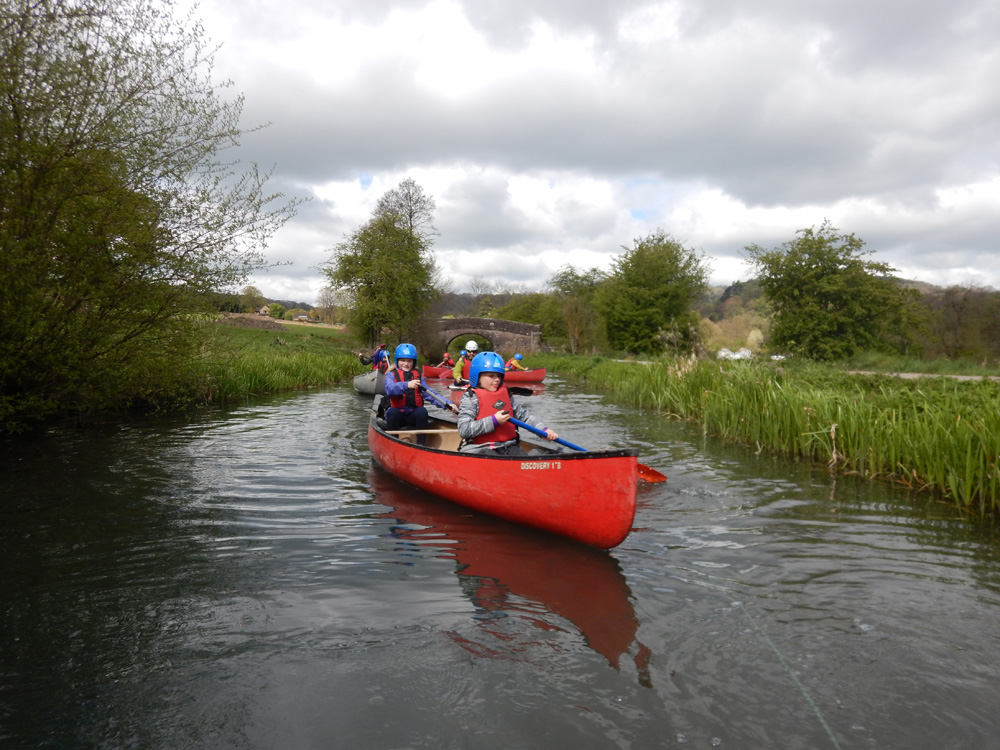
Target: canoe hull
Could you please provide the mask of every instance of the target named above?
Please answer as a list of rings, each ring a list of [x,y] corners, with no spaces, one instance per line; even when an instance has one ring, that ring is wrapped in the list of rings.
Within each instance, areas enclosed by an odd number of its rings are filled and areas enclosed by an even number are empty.
[[[354,377],[353,381],[356,392],[363,395],[384,395],[384,374],[375,370],[373,370]]]
[[[421,370],[422,374],[425,379],[442,379],[446,378],[450,379],[452,376],[452,368],[441,367],[430,365],[423,365]]]
[[[546,368],[538,368],[524,371],[513,370],[505,372],[505,382],[510,383],[533,383],[542,382],[546,375]]]
[[[636,506],[637,451],[627,450],[576,453],[544,452],[526,457],[500,457],[469,454],[420,446],[389,436],[373,423],[369,426],[368,441],[374,460],[387,471],[405,482],[468,508],[570,538],[598,548],[608,549],[621,543],[631,530]]]
[[[512,383],[539,383],[543,381],[546,375],[546,368],[538,368],[524,371],[513,370],[505,372],[505,382]],[[453,376],[451,368],[447,368],[428,365],[422,365],[422,371],[423,377],[427,379],[449,379]],[[468,378],[468,365],[463,369],[464,377]]]

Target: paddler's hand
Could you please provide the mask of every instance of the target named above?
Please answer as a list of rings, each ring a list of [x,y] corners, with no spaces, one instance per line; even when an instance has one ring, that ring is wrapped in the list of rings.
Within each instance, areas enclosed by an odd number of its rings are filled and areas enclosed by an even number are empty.
[[[456,404],[452,403],[451,402],[448,406],[448,407],[452,412],[457,414],[459,412],[459,408]]]
[[[421,386],[420,380],[411,380],[407,382],[407,387],[415,390]]]
[[[546,429],[546,440],[551,441],[558,439],[558,434],[554,431],[550,429]]]
[[[502,410],[493,415],[499,424],[503,424],[509,421],[512,415],[506,410]]]

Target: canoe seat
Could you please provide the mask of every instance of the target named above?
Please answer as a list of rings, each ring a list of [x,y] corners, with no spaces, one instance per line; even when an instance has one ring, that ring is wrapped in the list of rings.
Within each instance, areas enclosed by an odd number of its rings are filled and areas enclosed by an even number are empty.
[[[461,442],[457,429],[429,429],[427,430],[409,430],[387,431],[387,434],[392,435],[405,442],[416,444],[418,435],[424,435],[426,439],[426,447],[449,451],[458,451]]]

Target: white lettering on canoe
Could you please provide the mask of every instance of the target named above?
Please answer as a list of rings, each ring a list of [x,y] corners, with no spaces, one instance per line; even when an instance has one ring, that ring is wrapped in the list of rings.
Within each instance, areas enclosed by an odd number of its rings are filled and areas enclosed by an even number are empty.
[[[561,469],[561,461],[527,461],[521,463],[521,470],[538,470]]]

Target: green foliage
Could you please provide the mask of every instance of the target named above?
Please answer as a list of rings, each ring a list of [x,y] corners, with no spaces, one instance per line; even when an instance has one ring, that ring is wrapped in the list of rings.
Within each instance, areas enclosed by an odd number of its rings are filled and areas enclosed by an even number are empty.
[[[756,452],[767,451],[800,457],[826,465],[828,470],[852,473],[939,493],[975,515],[996,517],[1000,510],[1000,413],[1000,384],[986,380],[969,382],[948,378],[901,379],[896,377],[851,375],[812,362],[787,360],[780,365],[748,361],[726,362],[664,359],[645,365],[594,358],[558,358],[550,355],[533,357],[533,364],[579,377],[631,404],[676,418],[700,422],[707,433],[752,446]]]
[[[50,412],[128,402],[147,390],[152,368],[176,369],[198,351],[200,330],[190,312],[218,308],[215,291],[233,288],[264,261],[259,248],[292,213],[293,204],[268,209],[273,197],[262,193],[266,178],[253,167],[238,174],[217,155],[238,141],[242,98],[223,100],[209,77],[212,56],[198,24],[172,18],[169,4],[151,0],[11,0],[0,19],[0,275],[5,280],[0,309],[0,425],[14,426]]]
[[[411,181],[404,180],[399,189],[384,196],[370,219],[335,248],[333,258],[324,270],[332,286],[350,298],[348,319],[352,328],[360,332],[369,346],[374,346],[382,337],[383,329],[388,329],[396,340],[402,340],[416,329],[423,313],[440,296],[436,284],[436,269],[430,251],[429,217],[435,204]]]
[[[600,316],[595,303],[597,291],[606,278],[606,274],[595,267],[586,272],[579,272],[567,265],[561,268],[547,283],[558,301],[565,334],[569,339],[572,354],[588,348],[592,349],[596,347],[599,337]]]
[[[609,342],[614,349],[638,353],[655,353],[667,350],[679,352],[690,351],[699,340],[698,327],[699,319],[693,308],[695,301],[706,290],[707,268],[703,256],[685,247],[660,229],[645,237],[634,241],[634,246],[614,261],[612,273],[596,292],[596,305],[603,315]]]
[[[749,261],[756,271],[758,280],[773,310],[772,343],[776,348],[817,360],[843,359],[863,350],[893,349],[903,353],[911,342],[913,332],[918,326],[915,291],[900,287],[889,275],[895,270],[886,264],[864,259],[864,242],[852,234],[842,234],[825,221],[818,230],[811,228],[799,230],[798,238],[772,250],[753,245],[746,248]]]
[[[206,404],[238,402],[257,394],[328,385],[344,381],[366,369],[349,349],[351,342],[341,331],[319,327],[287,326],[285,331],[277,331],[212,325],[212,341],[209,351],[196,366],[185,373],[184,388],[178,391],[171,406],[186,403]]]
[[[243,308],[242,312],[254,312],[260,309],[266,304],[266,300],[260,290],[256,286],[248,285],[242,291],[240,297],[240,301]]]
[[[553,295],[536,292],[534,293],[515,295],[512,300],[495,311],[495,317],[508,320],[532,324],[541,326],[543,338],[560,337],[566,335],[566,329],[560,313],[560,302]]]
[[[275,319],[284,319],[286,311],[286,309],[281,303],[272,303],[268,305],[268,316]]]
[[[971,358],[983,361],[1000,359],[1000,292],[969,286],[953,286],[925,296],[924,300],[929,312],[928,338],[924,342],[924,348],[927,355],[952,359],[961,358]]]

